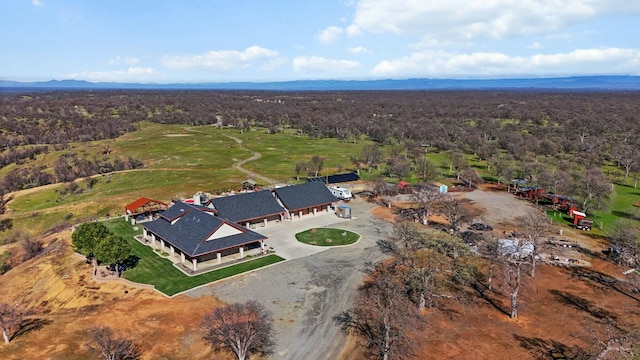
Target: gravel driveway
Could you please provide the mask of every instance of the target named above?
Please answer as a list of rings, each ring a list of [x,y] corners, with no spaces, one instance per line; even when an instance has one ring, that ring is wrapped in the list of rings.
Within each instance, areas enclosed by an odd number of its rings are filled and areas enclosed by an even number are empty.
[[[351,307],[357,294],[357,289],[362,281],[363,275],[359,270],[365,261],[379,261],[384,256],[377,250],[376,241],[387,236],[391,230],[390,224],[372,216],[369,211],[375,206],[361,199],[355,199],[350,202],[353,220],[336,222],[332,227],[353,231],[362,235],[360,241],[351,246],[332,248],[304,257],[286,261],[260,270],[188,292],[185,295],[194,297],[212,295],[227,303],[256,300],[264,304],[274,315],[278,343],[274,359],[308,360],[325,359],[336,359],[344,346],[346,339],[332,319],[334,315]]]
[[[478,220],[494,227],[495,232],[513,231],[513,224],[517,223],[517,218],[526,216],[531,211],[535,211],[534,206],[529,202],[504,191],[490,191],[477,190],[470,192],[457,193],[462,198],[470,200],[472,205],[476,208],[484,212]]]

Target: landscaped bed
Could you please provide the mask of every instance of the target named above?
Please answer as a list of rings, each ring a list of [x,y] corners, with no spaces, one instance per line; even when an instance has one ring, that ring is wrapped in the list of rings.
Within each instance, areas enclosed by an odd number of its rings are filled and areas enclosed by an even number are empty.
[[[314,228],[295,235],[297,240],[306,244],[320,246],[332,246],[349,245],[354,243],[360,239],[360,235],[356,233],[344,230],[332,228]]]
[[[132,255],[138,258],[137,264],[123,273],[124,278],[134,282],[154,285],[156,289],[170,296],[195,287],[276,263],[285,260],[281,257],[272,254],[195,276],[187,276],[175,267],[170,260],[160,257],[151,247],[143,245],[132,237],[141,233],[121,218],[104,222],[106,226],[113,232],[122,236],[130,242]]]

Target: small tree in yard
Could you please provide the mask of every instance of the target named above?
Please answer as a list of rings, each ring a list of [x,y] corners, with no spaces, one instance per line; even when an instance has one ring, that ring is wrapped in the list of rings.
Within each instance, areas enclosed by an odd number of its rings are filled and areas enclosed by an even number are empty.
[[[255,301],[249,301],[245,303],[236,303],[215,309],[206,315],[201,323],[204,339],[210,343],[216,352],[223,351],[231,352],[240,360],[249,359],[250,353],[256,353],[264,355],[269,355],[273,353],[275,347],[274,332],[272,326],[272,314],[262,305]]]
[[[97,244],[95,251],[95,255],[97,259],[103,262],[116,265],[116,272],[120,275],[120,264],[127,259],[131,252],[131,248],[128,242],[121,236],[114,234],[110,234]]]
[[[140,346],[129,339],[122,337],[115,336],[110,327],[99,327],[89,330],[89,336],[92,342],[92,343],[89,347],[100,356],[103,360],[137,360],[141,358],[142,354],[142,350]]]
[[[21,325],[24,319],[24,312],[18,306],[7,304],[9,303],[0,302],[0,329],[2,332],[2,336],[6,344],[9,344],[11,337],[14,333]]]

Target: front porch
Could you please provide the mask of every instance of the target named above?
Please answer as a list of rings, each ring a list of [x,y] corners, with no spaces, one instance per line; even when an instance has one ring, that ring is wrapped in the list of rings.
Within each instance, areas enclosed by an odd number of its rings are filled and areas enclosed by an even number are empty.
[[[144,231],[143,234],[135,237],[139,242],[147,246],[151,247],[158,256],[165,258],[172,262],[174,266],[184,273],[189,276],[193,276],[197,275],[252,259],[270,253],[263,241],[259,243],[251,244],[235,248],[227,249],[214,253],[192,258],[172,246],[161,239],[156,238],[155,234]]]

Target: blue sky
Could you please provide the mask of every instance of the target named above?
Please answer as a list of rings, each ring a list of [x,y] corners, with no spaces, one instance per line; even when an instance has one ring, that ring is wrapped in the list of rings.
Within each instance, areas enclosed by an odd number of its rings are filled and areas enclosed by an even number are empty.
[[[62,79],[148,83],[311,80],[324,79],[486,78],[540,77],[584,75],[640,75],[640,0],[299,0],[130,0],[0,0],[0,79],[30,81]]]

